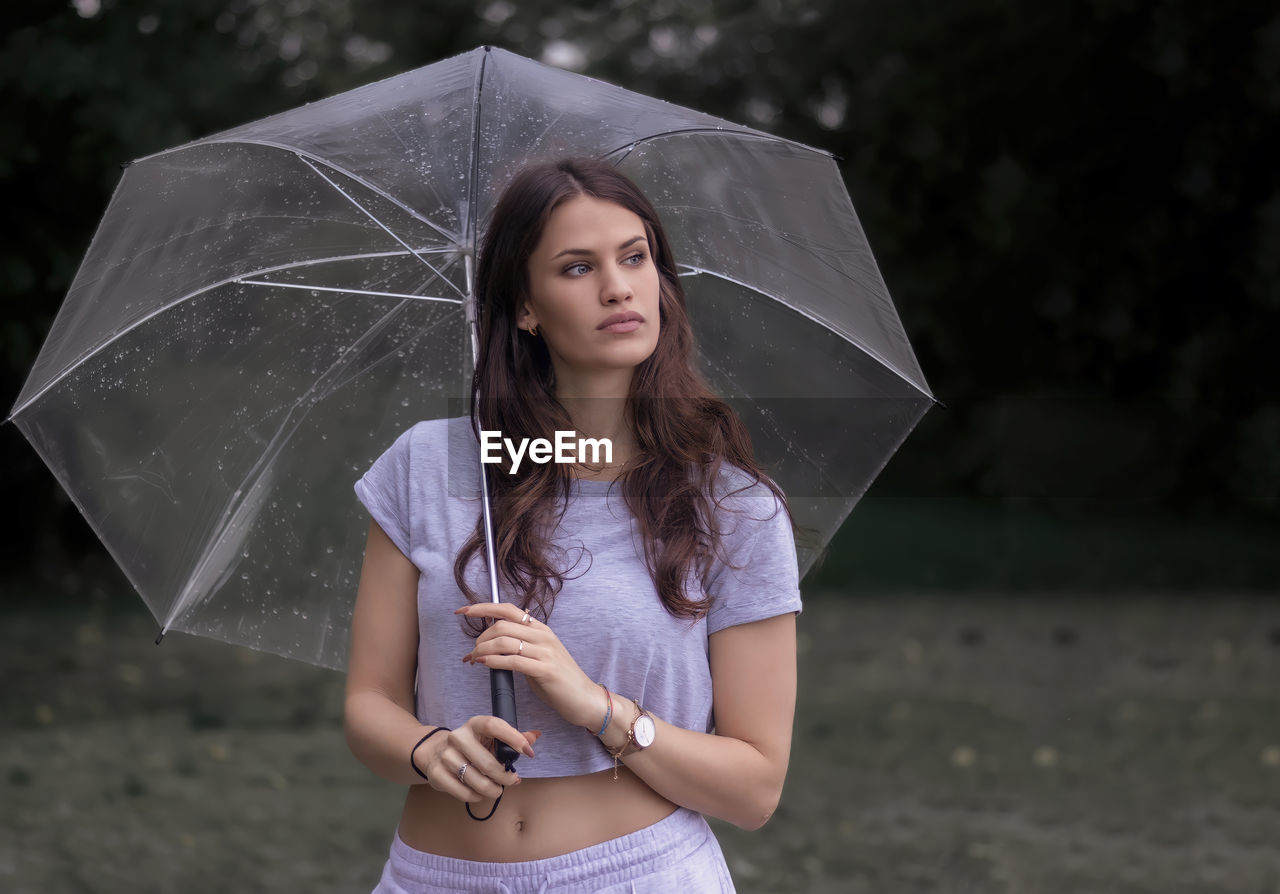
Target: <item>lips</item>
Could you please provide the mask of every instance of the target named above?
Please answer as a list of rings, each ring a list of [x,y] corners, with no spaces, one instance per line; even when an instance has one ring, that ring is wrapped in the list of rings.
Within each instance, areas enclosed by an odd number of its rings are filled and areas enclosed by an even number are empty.
[[[609,332],[630,332],[638,328],[641,323],[645,322],[645,318],[639,313],[632,311],[616,314],[605,319],[596,329]]]

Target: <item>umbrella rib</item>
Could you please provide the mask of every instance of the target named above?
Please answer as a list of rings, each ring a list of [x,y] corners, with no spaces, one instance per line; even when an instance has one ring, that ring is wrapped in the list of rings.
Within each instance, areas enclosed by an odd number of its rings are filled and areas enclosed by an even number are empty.
[[[841,277],[847,277],[846,272],[837,267],[812,248],[802,242],[793,235],[781,230],[769,230],[791,246],[802,251],[816,262]],[[664,209],[671,208],[691,209],[702,211],[710,211],[737,223],[762,229],[767,229],[757,221],[733,216],[709,209],[691,205],[663,205]],[[909,381],[908,377],[875,351],[850,339],[846,339]],[[770,294],[774,299],[799,312],[804,313],[779,296]],[[877,278],[884,279],[880,276],[878,268],[873,268],[873,272]],[[823,322],[812,315],[804,314],[817,322]],[[713,271],[703,271],[717,275]],[[745,283],[737,283],[745,286]],[[747,288],[756,288],[751,286]],[[755,291],[764,291],[759,289]]]
[[[365,260],[388,257],[403,257],[414,253],[411,251],[382,251],[374,252],[329,256],[289,262],[285,264],[262,268],[239,275],[229,281],[247,276],[265,275],[283,271],[329,263],[335,263],[354,260]],[[418,249],[420,253],[452,253],[457,250],[451,246],[444,248]]]
[[[374,371],[387,361],[395,357],[401,345],[395,345],[380,357],[360,367],[351,375],[335,383],[329,393],[333,394],[345,388],[347,384],[364,375]],[[437,327],[451,319],[451,316],[444,316],[427,324],[415,333],[409,343],[416,341],[432,333]]]
[[[320,286],[301,283],[290,283],[259,280],[237,279],[238,284],[298,289],[302,290],[330,292],[378,297],[402,298],[415,300],[443,302],[458,305],[462,304],[462,299],[458,298],[363,290],[359,289]]]
[[[747,400],[755,407],[761,419],[767,420],[774,434],[778,436],[780,440],[791,442],[779,428],[773,414],[761,407],[758,401],[749,395],[741,395],[729,399],[738,400]],[[828,482],[838,493],[840,485],[827,472],[824,464],[815,461],[806,450],[801,447],[795,448],[805,462],[818,471],[821,480]],[[721,374],[724,380],[732,383],[735,379],[719,364],[709,358],[703,357],[705,362]]]
[[[430,269],[444,282],[461,296],[465,297],[465,293],[461,290],[438,269],[418,253],[371,212],[345,190],[318,168],[317,163],[299,154],[298,157],[339,193],[421,262]]]
[[[293,215],[258,215],[251,218],[244,217],[217,224],[210,224],[172,234],[165,240],[148,246],[135,254],[111,264],[104,266],[99,274],[91,279],[73,281],[73,287],[81,288],[99,282],[110,273],[125,265],[136,262],[145,255],[167,246],[178,240],[209,230],[221,228],[227,223],[240,223],[246,220],[304,220],[310,222],[326,222],[355,226],[348,221],[344,221],[334,218]],[[317,262],[332,260],[355,259],[380,256],[385,253],[371,253],[321,259]],[[457,250],[449,247],[426,250],[430,253],[442,253]]]
[[[217,281],[181,296],[159,307],[117,331],[108,339],[74,360],[50,379],[48,383],[21,405],[13,408],[7,418],[13,419],[59,383],[72,370],[152,319],[206,292],[234,283],[238,284],[247,277],[259,276],[312,265],[349,260],[358,260],[376,257],[403,255],[402,252],[378,252],[320,258],[261,268]],[[427,296],[407,296],[421,299]]]
[[[246,531],[266,497],[266,486],[263,482],[271,475],[274,461],[315,406],[330,395],[339,384],[344,384],[351,380],[338,378],[359,354],[360,350],[385,330],[408,305],[406,300],[389,310],[352,343],[314,380],[309,388],[295,399],[269,442],[232,496],[219,519],[213,526],[213,534],[162,625],[162,633],[203,598],[217,589],[217,580],[211,581],[208,573],[211,566],[227,552],[225,535],[236,523]],[[229,569],[215,569],[220,579]]]
[[[305,160],[309,159],[327,166],[356,182],[395,205],[409,215],[434,230],[442,237],[452,242],[456,242],[458,237],[397,199],[386,191],[355,173],[305,150],[268,140],[248,139],[209,139],[168,150],[137,160],[134,164],[177,152],[183,149],[190,149],[211,144],[238,145],[255,145],[278,150],[291,154]]]
[[[922,394],[932,400],[936,400],[926,386],[917,383],[895,365],[870,346],[861,343],[838,329],[832,327],[830,323],[806,309],[797,306],[779,294],[745,282],[723,273],[705,268],[682,264],[689,272],[683,275],[694,275],[707,274],[729,282],[773,300],[802,316],[830,331],[876,360]]]
[[[323,289],[318,286],[307,286],[266,281],[259,283],[253,283],[245,277],[267,275],[283,271],[324,264],[353,260],[363,260],[384,257],[404,257],[415,253],[411,250],[366,253],[326,257],[294,262],[269,268],[263,268],[223,281],[228,282],[277,285]],[[454,246],[441,248],[419,249],[418,252],[434,254],[454,254],[457,250]],[[406,294],[365,292],[371,295],[387,295],[391,297],[422,298],[429,297],[418,294]],[[442,267],[447,270],[456,261],[456,257],[452,257]],[[338,291],[359,292],[353,289],[344,289]],[[424,287],[433,280],[429,279],[423,283]],[[436,300],[462,300],[441,298]]]
[[[550,121],[546,125],[538,135],[528,141],[528,146],[532,148],[541,145],[543,139],[559,122],[565,118],[568,113],[567,111],[561,111]]]
[[[376,114],[382,122],[386,125],[388,132],[392,134],[402,147],[407,155],[411,156],[414,152],[414,148],[402,137],[396,124],[389,118],[383,110],[377,110]],[[436,186],[434,178],[423,178],[419,184],[429,190],[439,204],[443,207],[447,204],[441,196]]]
[[[701,126],[675,129],[648,135],[628,142],[602,154],[601,159],[619,153],[625,153],[617,162],[624,160],[637,146],[669,137],[682,136],[716,135],[749,138],[791,146],[828,157],[834,158],[833,154],[825,150],[787,139],[756,131]]]

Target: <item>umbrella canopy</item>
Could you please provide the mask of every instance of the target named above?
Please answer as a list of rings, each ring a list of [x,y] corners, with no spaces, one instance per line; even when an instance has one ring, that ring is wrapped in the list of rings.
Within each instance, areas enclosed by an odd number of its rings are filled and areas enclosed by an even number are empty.
[[[649,195],[667,227],[688,299],[703,374],[745,419],[760,458],[789,496],[795,516],[825,543],[933,401],[830,154],[497,50],[481,49],[138,160],[127,167],[12,414],[162,625],[333,667],[343,667],[367,522],[350,486],[395,436],[418,420],[462,413],[472,368],[468,311],[475,246],[503,186],[527,162],[566,155],[598,157],[616,165]]]

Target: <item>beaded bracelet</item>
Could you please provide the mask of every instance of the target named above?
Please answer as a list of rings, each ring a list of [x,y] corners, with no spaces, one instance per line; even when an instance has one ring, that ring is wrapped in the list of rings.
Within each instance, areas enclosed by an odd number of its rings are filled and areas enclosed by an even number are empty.
[[[605,685],[602,683],[600,684],[606,695],[607,703],[607,709],[603,724],[600,729],[595,735],[600,738],[606,731],[611,720],[613,711],[612,698],[611,694]]]
[[[451,731],[451,729],[441,726],[433,729],[420,739],[411,751],[410,758],[410,763],[415,772],[430,784],[430,778],[419,769],[414,760],[417,748],[427,741],[433,735],[441,731]]]

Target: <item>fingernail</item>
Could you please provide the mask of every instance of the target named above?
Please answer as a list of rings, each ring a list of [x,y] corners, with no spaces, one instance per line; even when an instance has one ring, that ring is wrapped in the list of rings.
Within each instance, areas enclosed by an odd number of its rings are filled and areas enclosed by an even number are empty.
[[[531,758],[535,756],[534,752],[531,748],[527,747],[522,752]]]
[[[479,657],[474,659],[474,663],[477,663],[482,665],[486,665],[486,659],[483,657]]]
[[[455,610],[455,614],[459,614],[465,612],[467,608],[468,607],[464,606]]]

